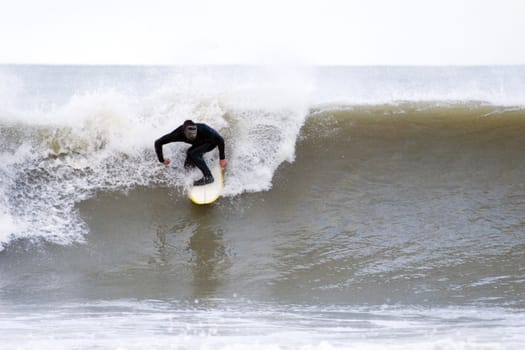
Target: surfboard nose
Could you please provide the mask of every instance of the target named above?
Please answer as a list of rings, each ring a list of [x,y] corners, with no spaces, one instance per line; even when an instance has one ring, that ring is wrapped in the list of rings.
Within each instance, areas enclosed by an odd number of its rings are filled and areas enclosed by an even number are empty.
[[[200,205],[213,203],[215,201],[219,198],[222,192],[224,184],[223,172],[219,164],[217,163],[210,169],[213,177],[209,178],[204,177],[196,181],[193,186],[189,191],[188,196],[191,201],[196,204]],[[206,182],[211,180],[211,182],[206,183]]]

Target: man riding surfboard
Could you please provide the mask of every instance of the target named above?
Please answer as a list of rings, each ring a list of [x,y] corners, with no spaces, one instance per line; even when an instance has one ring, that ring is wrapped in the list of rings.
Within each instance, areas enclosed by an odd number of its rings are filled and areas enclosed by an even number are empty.
[[[163,157],[163,152],[162,148],[164,144],[175,142],[185,142],[192,145],[187,151],[187,155],[184,166],[186,168],[195,166],[201,170],[203,174],[202,178],[194,182],[195,187],[215,182],[211,172],[203,158],[203,154],[211,151],[217,146],[219,150],[220,165],[223,169],[228,165],[225,156],[224,138],[215,130],[204,123],[195,123],[191,120],[186,120],[183,124],[176,129],[155,141],[155,149],[158,160],[166,165],[170,165],[171,159]]]

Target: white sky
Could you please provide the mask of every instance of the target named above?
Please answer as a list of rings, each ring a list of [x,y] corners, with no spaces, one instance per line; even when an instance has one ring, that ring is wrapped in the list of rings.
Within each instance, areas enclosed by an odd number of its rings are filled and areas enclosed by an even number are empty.
[[[349,65],[410,64],[444,65],[453,64],[525,64],[525,0],[302,0],[209,0],[0,0],[0,63],[149,64],[341,64]]]

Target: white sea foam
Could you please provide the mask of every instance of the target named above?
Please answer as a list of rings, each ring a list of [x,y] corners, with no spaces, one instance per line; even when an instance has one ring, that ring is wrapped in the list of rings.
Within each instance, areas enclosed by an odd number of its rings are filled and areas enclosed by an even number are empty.
[[[380,310],[372,308],[332,309],[327,310],[320,306],[305,308],[294,306],[287,310],[266,304],[231,304],[224,308],[189,307],[185,305],[154,302],[158,305],[144,305],[148,302],[115,301],[77,305],[64,304],[53,307],[11,308],[0,316],[0,325],[4,331],[0,337],[4,349],[28,349],[36,347],[43,349],[77,348],[128,349],[287,349],[338,350],[342,349],[363,350],[390,349],[458,350],[477,349],[520,349],[523,343],[523,316],[502,310],[490,309],[479,310],[456,308],[419,310],[408,307],[401,310]]]

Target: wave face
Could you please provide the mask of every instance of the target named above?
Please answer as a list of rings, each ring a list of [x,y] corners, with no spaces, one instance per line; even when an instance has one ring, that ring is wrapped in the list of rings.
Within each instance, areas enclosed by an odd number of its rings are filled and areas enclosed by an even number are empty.
[[[134,348],[381,349],[462,349],[469,348],[520,349],[525,341],[524,305],[525,199],[525,67],[360,67],[287,68],[269,67],[102,67],[4,66],[0,68],[0,306],[0,342],[8,348]],[[196,207],[187,200],[184,190],[190,180],[182,168],[187,144],[169,144],[163,150],[173,161],[169,168],[157,163],[152,142],[189,118],[207,123],[224,134],[229,165],[223,197],[212,206]]]

